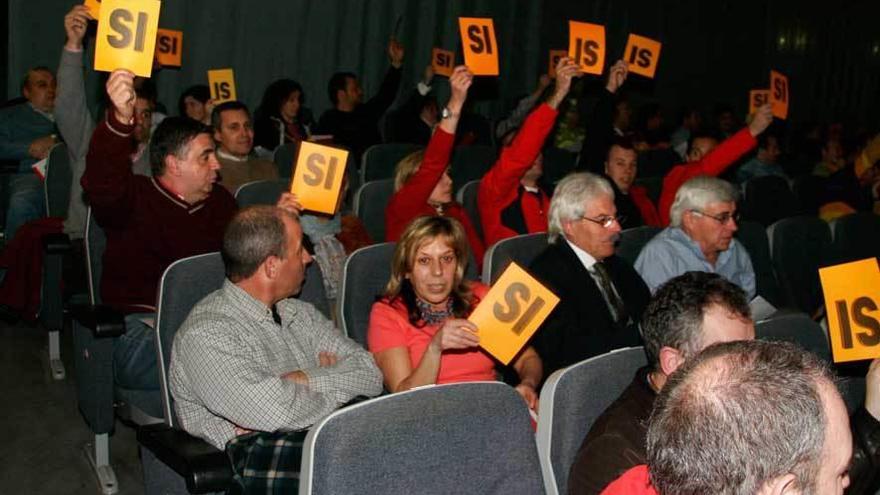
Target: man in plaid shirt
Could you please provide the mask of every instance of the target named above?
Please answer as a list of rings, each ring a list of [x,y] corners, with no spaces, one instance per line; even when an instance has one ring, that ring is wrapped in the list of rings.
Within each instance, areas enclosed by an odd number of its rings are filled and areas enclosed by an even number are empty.
[[[297,486],[304,430],[356,396],[375,396],[382,392],[382,376],[369,353],[340,332],[309,303],[288,298],[300,291],[310,257],[302,245],[302,231],[296,216],[279,207],[259,206],[240,211],[230,223],[224,235],[222,252],[227,278],[222,288],[198,302],[175,336],[170,367],[170,384],[177,415],[184,430],[228,452],[239,482],[247,492],[279,493]]]

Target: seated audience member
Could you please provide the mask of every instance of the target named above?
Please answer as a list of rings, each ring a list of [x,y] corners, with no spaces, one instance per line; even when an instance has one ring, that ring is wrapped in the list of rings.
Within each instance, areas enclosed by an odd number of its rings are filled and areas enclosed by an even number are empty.
[[[872,493],[877,489],[877,422],[874,418],[874,437],[863,437],[857,425],[854,436],[851,432],[846,407],[835,385],[832,373],[822,361],[793,344],[754,340],[722,343],[711,346],[676,370],[658,397],[649,421],[647,437],[647,465],[635,466],[602,492],[609,495],[630,494],[827,494]],[[865,459],[874,455],[874,465]]]
[[[824,178],[827,178],[842,169],[846,166],[846,159],[844,147],[840,139],[829,135],[824,141],[821,147],[821,160],[813,167],[812,175]]]
[[[679,127],[671,134],[670,145],[683,161],[687,159],[688,143],[689,143],[691,134],[699,129],[702,121],[702,117],[699,111],[694,108],[686,107],[681,110],[679,120]]]
[[[291,143],[297,144],[309,137],[312,123],[309,119],[304,119],[305,113],[303,106],[305,96],[302,88],[298,82],[288,79],[281,79],[274,82],[267,87],[263,94],[261,102],[254,115],[254,144],[270,153],[282,144]]]
[[[502,148],[500,156],[492,168],[484,175],[479,184],[477,201],[484,234],[485,245],[489,246],[503,239],[521,234],[547,231],[547,213],[550,201],[547,195],[540,189],[538,182],[543,172],[543,161],[541,149],[556,120],[558,107],[569,92],[572,78],[579,74],[579,67],[566,57],[559,60],[556,70],[557,75],[554,92],[545,103],[540,105],[531,113],[517,133],[510,145]]]
[[[738,124],[733,109],[729,104],[723,103],[717,103],[714,110],[715,122],[715,127],[722,139],[726,139],[733,135]]]
[[[381,376],[369,353],[342,334],[309,303],[290,298],[300,291],[310,257],[303,247],[301,230],[295,215],[278,207],[256,206],[241,211],[232,219],[224,235],[222,252],[227,278],[222,287],[198,303],[176,333],[173,345],[169,373],[176,414],[184,430],[207,441],[219,449],[227,449],[238,479],[249,494],[268,481],[265,477],[248,473],[270,469],[283,473],[299,473],[301,449],[279,449],[279,443],[301,441],[303,437],[292,432],[305,429],[357,396],[376,396],[382,392]]]
[[[488,292],[488,286],[463,279],[468,257],[468,242],[461,225],[452,218],[432,216],[417,218],[410,224],[397,243],[392,263],[392,273],[383,298],[372,306],[367,339],[369,348],[383,374],[386,388],[394,393],[425,385],[496,379],[495,367],[497,362],[479,346],[479,328],[466,319]],[[537,407],[537,389],[542,377],[541,360],[532,348],[527,346],[511,362],[520,379],[516,389],[532,410]]]
[[[56,82],[54,74],[47,67],[35,67],[28,70],[21,84],[21,93],[26,101],[22,103],[0,110],[0,160],[10,160],[18,163],[17,171],[12,176],[9,183],[10,194],[5,225],[5,239],[9,242],[21,225],[45,215],[44,190],[41,178],[30,168],[33,164],[48,157],[50,149],[59,141],[53,113],[56,95]]]
[[[232,197],[225,189],[213,187],[220,166],[215,157],[210,128],[191,120],[178,117],[167,118],[157,130],[150,145],[150,160],[153,170],[153,177],[138,176],[132,173],[131,158],[138,144],[135,137],[137,105],[132,73],[122,70],[112,72],[106,85],[111,105],[106,119],[96,127],[88,151],[82,185],[89,199],[95,219],[107,237],[101,281],[101,296],[104,303],[126,314],[126,332],[114,345],[115,380],[127,388],[140,389],[158,389],[153,332],[146,322],[154,316],[158,280],[168,265],[181,258],[218,250],[221,245],[223,230],[237,207]]]
[[[213,110],[211,119],[214,130],[214,138],[218,145],[216,157],[222,168],[219,183],[233,195],[242,184],[259,180],[270,180],[278,178],[278,169],[273,161],[258,157],[253,153],[254,135],[249,111],[245,105],[237,101],[229,101],[216,106]]]
[[[452,181],[448,173],[450,158],[454,142],[456,129],[467,93],[473,79],[472,73],[464,65],[455,68],[449,80],[451,88],[451,97],[443,111],[443,118],[434,133],[426,150],[412,153],[399,162],[395,170],[394,185],[394,193],[385,209],[386,241],[397,241],[413,218],[426,215],[448,216],[459,221],[465,230],[472,251],[478,264],[482,262],[484,251],[484,245],[462,206],[454,202],[452,194]]]
[[[740,166],[736,173],[736,179],[738,183],[743,184],[751,179],[766,176],[778,176],[787,179],[787,176],[778,162],[781,151],[779,144],[778,139],[775,135],[764,133],[758,139],[757,153],[751,160]]]
[[[688,272],[670,280],[661,287],[649,302],[641,321],[641,332],[649,365],[637,371],[630,385],[596,420],[582,444],[569,474],[568,489],[570,494],[598,494],[609,484],[630,468],[646,462],[645,446],[648,420],[656,397],[670,375],[683,363],[710,345],[719,342],[754,339],[755,331],[745,293],[738,287],[718,275],[702,272]]]
[[[737,191],[730,183],[713,177],[697,177],[688,181],[679,189],[671,208],[672,224],[655,236],[641,251],[635,263],[635,267],[652,292],[669,279],[688,271],[702,271],[718,273],[742,288],[751,300],[756,295],[756,280],[749,254],[740,242],[732,237],[738,229]]]
[[[328,95],[333,107],[322,114],[317,126],[318,134],[332,135],[335,143],[345,147],[351,151],[356,164],[360,165],[360,158],[367,147],[382,142],[377,124],[382,116],[394,101],[400,84],[404,50],[404,46],[392,38],[387,49],[391,65],[376,95],[367,102],[363,102],[363,91],[355,74],[348,72],[338,72],[333,75],[328,84]]]
[[[434,77],[433,66],[429,64],[425,69],[422,80],[418,82],[416,86],[402,105],[389,113],[386,118],[386,128],[389,135],[385,137],[388,142],[403,143],[412,143],[422,145],[426,145],[429,141],[434,129],[440,118],[436,97],[432,93],[431,83]]]
[[[649,289],[629,263],[615,255],[615,244],[621,229],[614,202],[614,191],[607,181],[596,175],[588,173],[574,173],[559,181],[550,205],[548,247],[531,262],[530,272],[561,299],[533,338],[534,345],[543,362],[546,377],[558,369],[617,348],[640,345],[637,324],[650,297]]]
[[[210,98],[210,91],[207,85],[194,85],[185,90],[180,96],[178,104],[178,115],[182,117],[186,117],[206,125],[211,125],[211,115],[213,108],[213,104]]]

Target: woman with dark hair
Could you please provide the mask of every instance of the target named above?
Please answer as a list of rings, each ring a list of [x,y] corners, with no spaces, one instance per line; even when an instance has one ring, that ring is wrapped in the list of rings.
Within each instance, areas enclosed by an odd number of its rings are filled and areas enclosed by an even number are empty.
[[[270,84],[265,90],[260,104],[255,112],[254,131],[254,145],[259,146],[271,152],[280,145],[286,143],[298,143],[308,138],[310,134],[309,127],[311,123],[309,119],[305,119],[302,105],[305,99],[305,95],[299,83],[290,79],[280,79]]]
[[[211,113],[213,105],[210,99],[210,92],[208,86],[204,85],[194,85],[185,90],[180,96],[178,104],[179,115],[183,117],[187,117],[207,125],[211,124]]]
[[[453,218],[438,216],[422,216],[411,222],[398,241],[392,261],[392,272],[383,298],[372,306],[367,337],[368,347],[382,371],[386,388],[394,393],[425,385],[496,379],[496,361],[479,346],[479,329],[466,319],[488,292],[488,287],[478,282],[465,280],[464,274],[469,252],[467,235],[459,222]],[[541,381],[543,369],[540,358],[531,346],[527,346],[511,361],[520,381],[515,388],[533,410],[537,405],[537,387]]]

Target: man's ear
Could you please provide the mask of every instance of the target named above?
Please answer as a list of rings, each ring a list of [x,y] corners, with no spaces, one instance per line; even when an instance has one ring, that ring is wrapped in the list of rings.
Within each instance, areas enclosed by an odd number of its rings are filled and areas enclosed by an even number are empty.
[[[573,222],[568,220],[563,220],[561,223],[562,228],[563,232],[564,233],[566,238],[571,238],[572,236],[572,226]]]
[[[684,359],[680,351],[671,347],[665,346],[660,348],[659,359],[660,370],[667,376],[671,375],[675,371],[684,363]]]
[[[222,136],[221,135],[220,130],[216,129],[215,128],[213,135],[213,140],[218,143],[220,142]]]
[[[164,162],[165,166],[163,175],[175,176],[179,176],[181,173],[180,164],[178,159],[174,153],[168,153],[164,158]]]
[[[788,473],[787,474],[779,476],[768,481],[762,486],[757,495],[801,495],[802,491],[798,485],[794,474]]]
[[[606,175],[608,174],[609,170],[608,166],[608,162],[607,159],[604,163],[604,171]]]
[[[279,258],[275,256],[271,255],[265,259],[260,268],[264,273],[267,279],[271,280],[277,278],[279,271]]]

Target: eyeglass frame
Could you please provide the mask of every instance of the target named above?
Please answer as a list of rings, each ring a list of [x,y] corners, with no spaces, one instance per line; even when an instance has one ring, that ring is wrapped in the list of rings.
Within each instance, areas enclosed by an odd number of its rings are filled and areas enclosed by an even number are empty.
[[[590,218],[586,216],[581,216],[580,219],[589,221],[599,225],[606,229],[610,229],[613,225],[615,221],[620,225],[626,220],[626,215],[603,215],[596,219]]]
[[[718,222],[722,225],[725,225],[732,220],[738,224],[741,218],[741,214],[740,211],[736,210],[732,212],[725,212],[718,215],[712,215],[702,211],[698,209],[691,209],[690,212],[707,218],[710,218]]]

